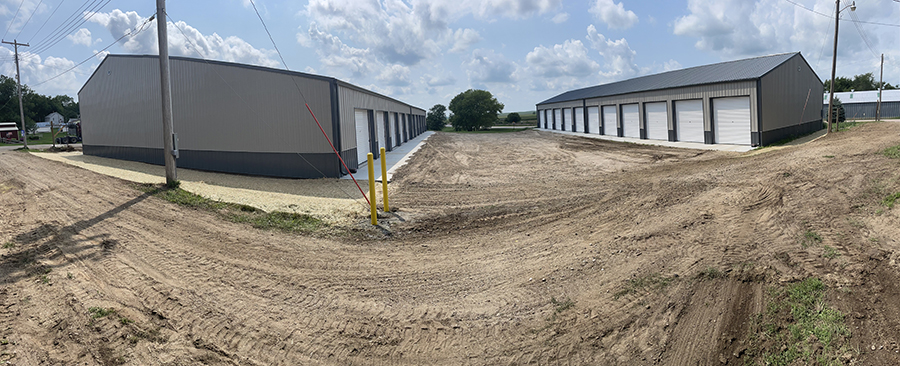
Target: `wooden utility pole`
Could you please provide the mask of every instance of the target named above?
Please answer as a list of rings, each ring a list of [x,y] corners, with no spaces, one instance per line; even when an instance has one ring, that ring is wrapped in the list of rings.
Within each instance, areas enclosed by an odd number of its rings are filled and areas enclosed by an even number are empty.
[[[879,82],[878,101],[876,111],[876,121],[880,121],[881,113],[881,107],[883,87],[883,64],[884,58],[882,53],[881,58],[881,62]]]
[[[836,58],[838,42],[839,15],[840,11],[840,0],[836,0],[835,24],[835,28],[833,52],[833,59],[831,77],[831,81],[829,98],[828,117],[828,126],[826,134],[830,133],[833,125],[833,119],[838,119],[840,114],[833,111],[834,91],[836,64]]]
[[[156,0],[157,10],[158,39],[161,85],[162,108],[164,143],[164,156],[167,186],[172,187],[177,183],[176,156],[177,152],[174,148],[176,136],[173,132],[173,118],[169,68],[169,63],[167,41],[167,26],[165,4],[165,0]]]
[[[21,123],[22,127],[24,146],[26,150],[28,149],[27,136],[27,130],[24,117],[24,111],[22,97],[19,66],[18,46],[24,46],[28,47],[30,45],[26,44],[18,43],[16,39],[12,42],[8,42],[4,40],[2,43],[14,45],[15,55],[15,59],[17,75],[17,91],[19,104],[20,116]]]

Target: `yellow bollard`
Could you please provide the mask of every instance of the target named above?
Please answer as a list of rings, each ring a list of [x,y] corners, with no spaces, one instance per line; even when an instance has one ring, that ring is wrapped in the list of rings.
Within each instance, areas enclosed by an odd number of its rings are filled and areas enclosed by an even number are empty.
[[[368,164],[368,169],[369,191],[369,197],[371,212],[371,225],[378,225],[377,218],[376,198],[375,189],[374,164],[373,160],[373,156],[372,152],[367,154]]]
[[[389,212],[388,186],[387,175],[385,150],[384,146],[380,148],[381,160],[382,179],[383,197],[383,212]]]

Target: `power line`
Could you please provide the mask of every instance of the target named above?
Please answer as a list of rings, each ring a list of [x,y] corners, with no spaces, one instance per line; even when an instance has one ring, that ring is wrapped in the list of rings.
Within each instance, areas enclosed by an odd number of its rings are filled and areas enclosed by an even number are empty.
[[[63,33],[60,33],[58,37],[50,43],[42,47],[40,45],[36,47],[37,49],[33,52],[38,54],[42,53],[51,48],[57,44],[65,38],[72,31],[82,25],[90,19],[96,14],[98,10],[107,5],[112,0],[106,0],[106,2],[97,5],[90,11],[90,15],[82,19],[79,23],[69,27],[67,31]]]
[[[831,18],[833,15],[823,13],[807,7],[794,1],[790,0],[783,0],[803,9],[822,16]],[[894,24],[877,22],[865,21],[858,20],[855,22],[866,24],[878,25],[885,26],[896,27],[900,28],[900,24]]]
[[[32,36],[28,41],[28,43],[32,43],[31,42],[34,38],[43,28],[56,12],[62,5],[65,1],[66,0],[61,0],[59,5],[56,7],[54,9],[51,13],[45,20],[43,24],[39,28]]]
[[[65,28],[62,27],[66,26],[75,19],[76,16],[83,13],[83,9],[86,10],[89,5],[89,1],[99,1],[97,0],[85,0],[85,2],[81,5],[70,15],[64,20],[58,24],[50,34],[34,44],[39,46],[41,45],[50,38],[56,37],[61,30]]]
[[[17,39],[20,34],[24,28],[32,18],[33,16],[39,8],[43,1],[44,0],[40,0],[40,1],[36,7],[34,9],[29,17],[22,26],[19,31],[19,32],[16,37]]]
[[[15,14],[10,21],[10,23],[7,29],[2,38],[5,39],[6,37],[20,10],[25,1],[26,0],[22,0],[22,1],[17,9],[16,13]]]
[[[870,41],[867,36],[863,31],[860,26],[858,17],[855,13],[851,11],[850,15],[854,25],[864,42],[868,48],[872,53],[874,57],[878,58],[878,53],[874,50]]]
[[[61,73],[43,81],[33,84],[33,86],[37,86],[43,84],[59,77],[69,72],[82,65],[93,58],[102,53],[117,43],[124,38],[128,36],[135,36],[144,30],[146,25],[150,23],[154,18],[155,14],[147,19],[144,23],[140,25],[140,28],[135,31],[124,34],[113,42],[99,51],[95,53],[91,56],[72,67]]]

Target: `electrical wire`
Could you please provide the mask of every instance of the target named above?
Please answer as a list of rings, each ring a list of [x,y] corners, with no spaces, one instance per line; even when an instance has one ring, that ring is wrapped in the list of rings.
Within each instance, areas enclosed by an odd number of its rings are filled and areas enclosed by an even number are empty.
[[[15,14],[10,21],[10,23],[7,29],[2,38],[5,39],[5,38],[12,26],[21,8],[25,1],[26,0],[22,0],[22,1],[17,9],[16,13]]]
[[[199,46],[194,43],[187,34],[182,27],[180,27],[167,13],[166,16],[185,38],[188,43],[207,65],[211,65],[206,58]],[[255,107],[246,100],[214,67],[211,68],[214,72],[231,90],[254,114],[259,115]],[[299,153],[296,154],[308,165],[318,172],[323,177],[328,177],[320,169],[306,159],[306,157]],[[344,190],[342,186],[338,184],[337,188],[349,198],[354,199],[352,194]],[[308,105],[305,103],[310,113],[318,125],[318,122]],[[299,86],[296,85],[296,80],[294,82],[299,92]],[[357,187],[361,190],[357,182]],[[295,77],[291,76],[292,80]],[[302,97],[302,91],[300,93]],[[321,130],[321,125],[319,125],[319,126]],[[322,131],[324,135],[324,130],[322,130]],[[363,194],[365,198],[367,196]]]
[[[56,12],[62,5],[65,1],[66,0],[61,0],[59,5],[56,7],[54,9],[51,13],[45,20],[43,24],[39,28],[32,36],[28,41],[27,43],[31,43],[31,42],[37,34],[39,34],[42,29],[46,25]]]
[[[124,34],[113,42],[91,56],[72,67],[61,73],[57,75],[45,80],[32,85],[33,86],[37,86],[45,83],[55,79],[69,72],[82,65],[88,61],[94,58],[98,55],[102,53],[117,43],[124,38],[128,36],[135,36],[145,30],[146,25],[150,23],[154,18],[155,14],[143,22],[140,26],[140,28],[135,31]]]
[[[22,26],[16,36],[17,39],[19,36],[24,28],[29,22],[32,18],[33,16],[39,8],[43,1],[44,0],[40,0],[40,1],[36,7],[34,9],[29,17]]]
[[[36,46],[35,50],[31,52],[36,54],[40,54],[46,51],[54,46],[64,39],[70,33],[75,29],[79,27],[96,15],[98,10],[99,10],[113,0],[106,0],[106,2],[97,5],[90,11],[90,15],[82,19],[79,23],[72,26],[64,33],[60,33],[58,37],[43,46]]]
[[[855,12],[851,12],[850,14],[852,21],[854,25],[864,42],[868,48],[872,53],[875,58],[879,57],[877,52],[873,48],[871,43],[867,35],[863,31],[859,23],[858,17]]]
[[[58,35],[63,32],[63,30],[77,18],[78,15],[83,13],[88,7],[90,1],[100,1],[98,0],[85,0],[85,2],[81,5],[71,14],[61,22],[46,36],[42,39],[36,42],[35,42],[34,46],[37,47],[43,45],[49,39],[54,38]]]
[[[783,0],[794,5],[801,8],[816,14],[826,17],[833,18],[833,14],[828,14],[822,13],[813,9],[811,9],[803,5],[791,0]],[[885,26],[896,27],[900,28],[900,24],[894,24],[877,22],[865,21],[858,21],[859,23],[877,25]]]

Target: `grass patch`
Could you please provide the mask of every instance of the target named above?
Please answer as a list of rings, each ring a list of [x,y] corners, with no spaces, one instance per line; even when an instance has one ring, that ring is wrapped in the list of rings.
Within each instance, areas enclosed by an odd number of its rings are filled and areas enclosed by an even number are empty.
[[[719,278],[724,276],[724,273],[718,269],[710,266],[705,269],[697,274],[696,278],[699,280],[710,280]]]
[[[884,150],[880,153],[882,154],[889,158],[894,159],[900,159],[900,145],[895,145]]]
[[[519,132],[533,129],[533,126],[526,127],[520,128],[503,128],[482,130],[470,131],[460,130],[459,132],[452,127],[445,126],[441,131],[443,132],[460,133],[484,134],[487,133],[506,133]]]
[[[851,332],[844,323],[844,316],[841,312],[830,307],[824,300],[826,289],[825,285],[817,278],[808,278],[801,282],[784,287],[769,288],[768,294],[771,298],[766,307],[766,312],[754,316],[749,334],[748,362],[776,366],[797,364],[834,365],[842,365],[839,357],[851,349],[845,342],[851,337]]]
[[[274,229],[287,232],[302,233],[311,233],[328,226],[318,218],[306,214],[290,213],[277,211],[271,212],[265,212],[249,205],[238,204],[212,200],[178,188],[168,188],[164,185],[139,184],[138,189],[173,203],[186,207],[214,212],[222,218],[235,223],[246,223],[256,228],[263,229]]]
[[[826,155],[822,157],[826,158],[833,158],[836,156],[832,155]]]
[[[11,241],[10,241],[3,244],[3,248],[6,249],[14,248],[16,244]]]
[[[614,294],[614,299],[618,299],[623,296],[636,293],[639,291],[659,290],[668,286],[674,279],[674,277],[664,277],[657,273],[653,273],[646,276],[630,279],[624,288]]]
[[[830,246],[826,245],[824,248],[823,257],[827,258],[828,259],[832,259],[837,257],[841,254],[834,248]]]
[[[53,144],[53,138],[52,133],[48,132],[41,132],[43,133],[29,134],[28,137],[28,144],[30,145],[35,144],[33,145],[42,144]],[[12,144],[0,143],[0,146],[21,145],[23,143],[16,143]],[[60,137],[65,136],[65,133],[61,133],[56,136]],[[31,138],[36,135],[41,136],[37,139],[33,139]]]
[[[884,198],[881,203],[890,209],[892,209],[897,200],[900,199],[900,192],[896,192]]]
[[[811,230],[806,230],[801,238],[801,246],[804,248],[821,243],[823,239],[819,234]]]
[[[91,315],[92,318],[96,319],[105,317],[111,314],[115,314],[116,310],[112,308],[92,307],[88,309],[88,311]]]
[[[839,122],[838,125],[838,131],[841,131],[853,128],[864,123],[865,122],[861,122],[851,121],[849,122],[847,121],[843,122]]]
[[[575,305],[574,301],[568,298],[564,300],[560,301],[555,298],[556,297],[551,297],[551,303],[555,308],[555,313],[560,313],[564,311],[569,309]]]

